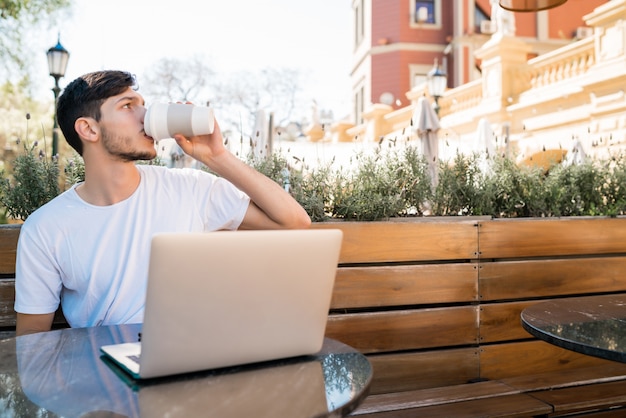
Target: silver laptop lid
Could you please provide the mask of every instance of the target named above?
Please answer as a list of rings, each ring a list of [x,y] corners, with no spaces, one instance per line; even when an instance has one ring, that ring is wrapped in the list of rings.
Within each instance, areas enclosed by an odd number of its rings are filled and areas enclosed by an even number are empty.
[[[341,245],[342,231],[333,229],[317,230],[225,231],[207,233],[157,234],[152,241],[149,276],[143,327],[140,375],[145,378],[309,354],[319,351],[322,345]]]

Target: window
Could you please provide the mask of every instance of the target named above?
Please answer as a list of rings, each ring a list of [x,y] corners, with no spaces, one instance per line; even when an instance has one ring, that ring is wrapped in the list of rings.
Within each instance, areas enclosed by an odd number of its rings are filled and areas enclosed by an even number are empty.
[[[425,85],[427,81],[427,74],[417,73],[413,75],[412,80],[412,88],[417,87],[419,87]]]
[[[414,17],[414,23],[427,23],[434,24],[437,22],[436,17],[435,0],[415,0]]]
[[[420,89],[424,89],[426,84],[428,72],[432,70],[432,65],[414,64],[410,64],[409,67],[410,81],[411,89],[417,88]]]
[[[475,29],[475,33],[483,33],[485,28],[491,25],[487,24],[483,24],[482,22],[490,21],[490,16],[483,11],[477,3],[475,7],[474,19]]]
[[[365,8],[364,0],[359,0],[354,8],[354,13],[355,43],[355,47],[358,47],[363,40],[365,36],[365,15],[364,6]]]
[[[357,89],[354,99],[355,124],[358,125],[363,123],[363,113],[365,104],[365,100],[364,96],[365,96],[364,86]]]
[[[440,29],[442,24],[442,0],[410,0],[410,28],[431,29]]]

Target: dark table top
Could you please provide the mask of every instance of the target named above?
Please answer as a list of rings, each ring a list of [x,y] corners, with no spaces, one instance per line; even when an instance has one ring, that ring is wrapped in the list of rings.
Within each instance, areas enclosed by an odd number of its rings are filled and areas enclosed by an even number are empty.
[[[523,327],[533,335],[552,344],[584,354],[621,362],[626,362],[626,294],[577,297],[558,299],[538,303],[523,310],[521,317]]]
[[[0,341],[0,416],[29,417],[35,416],[92,417],[195,417],[304,417],[343,416],[354,410],[367,394],[373,373],[368,359],[350,347],[332,339],[325,339],[323,349],[316,355],[175,376],[141,382],[136,381],[102,359],[99,350],[100,346],[107,344],[135,341],[141,325],[118,326],[60,330],[24,336]]]

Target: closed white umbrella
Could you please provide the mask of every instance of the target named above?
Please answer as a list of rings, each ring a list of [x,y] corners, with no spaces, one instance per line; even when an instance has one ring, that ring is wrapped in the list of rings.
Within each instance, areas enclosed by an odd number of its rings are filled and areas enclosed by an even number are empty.
[[[479,120],[477,130],[474,151],[479,152],[479,164],[483,173],[490,173],[492,168],[492,163],[496,151],[494,134],[491,126],[488,120],[484,117]]]
[[[580,165],[584,163],[587,159],[587,155],[583,148],[581,143],[579,139],[576,139],[573,145],[571,150],[567,153],[565,158],[563,162],[564,165]]]
[[[478,123],[477,131],[476,144],[475,150],[481,153],[486,153],[488,157],[493,157],[495,154],[495,143],[493,131],[491,126],[489,122],[486,118],[481,118]]]
[[[269,146],[267,138],[268,130],[268,126],[265,111],[260,109],[256,112],[255,119],[255,123],[253,135],[251,139],[252,145],[251,143],[253,154],[256,159],[266,158],[269,152]]]
[[[439,120],[437,115],[428,100],[424,97],[419,97],[412,119],[414,128],[421,142],[421,147],[422,153],[428,162],[428,169],[434,189],[438,182],[438,171],[437,167],[439,158],[439,150],[438,137],[437,133],[440,128]]]

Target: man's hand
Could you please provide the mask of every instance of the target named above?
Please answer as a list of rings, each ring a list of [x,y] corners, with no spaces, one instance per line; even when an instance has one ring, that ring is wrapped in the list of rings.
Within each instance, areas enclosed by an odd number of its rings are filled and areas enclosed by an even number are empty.
[[[310,218],[304,209],[277,183],[250,167],[226,149],[219,125],[216,120],[213,134],[203,135],[187,138],[182,135],[175,135],[175,140],[184,152],[205,165],[218,175],[226,179],[250,197],[251,203],[239,229],[301,229],[308,228],[311,222]]]
[[[188,138],[181,134],[174,135],[174,139],[184,152],[196,160],[201,162],[210,168],[213,169],[212,165],[214,160],[223,154],[228,152],[224,144],[224,140],[218,123],[216,120],[215,123],[213,134],[195,136]]]

